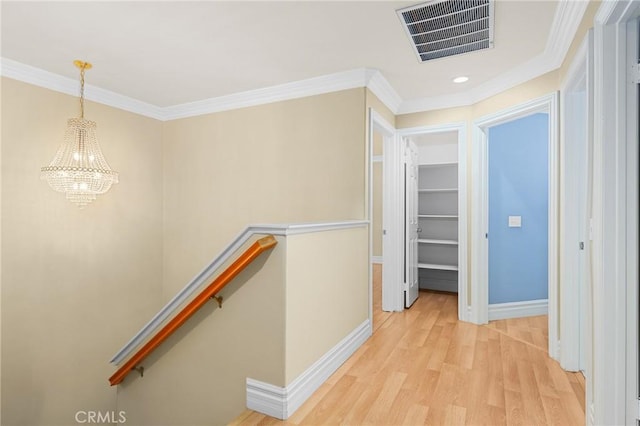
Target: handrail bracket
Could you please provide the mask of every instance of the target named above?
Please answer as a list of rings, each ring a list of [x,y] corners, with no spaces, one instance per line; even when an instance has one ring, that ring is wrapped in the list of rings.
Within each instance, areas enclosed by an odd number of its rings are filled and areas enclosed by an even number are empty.
[[[220,296],[214,295],[210,297],[218,303],[218,306],[221,310],[223,303],[223,296]]]
[[[137,371],[140,375],[140,377],[143,377],[144,375],[144,367],[142,366],[138,366],[131,369],[134,371]]]

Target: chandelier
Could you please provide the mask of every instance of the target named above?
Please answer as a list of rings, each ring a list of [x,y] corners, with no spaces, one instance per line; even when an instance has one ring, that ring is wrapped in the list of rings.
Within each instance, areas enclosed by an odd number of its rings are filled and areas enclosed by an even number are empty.
[[[73,62],[80,70],[80,117],[68,119],[64,139],[52,161],[48,166],[41,168],[41,179],[46,180],[52,189],[66,194],[66,198],[81,208],[95,200],[97,195],[106,193],[114,183],[118,183],[118,173],[112,170],[102,154],[96,135],[96,122],[84,119],[84,72],[92,67],[90,63],[77,60]]]

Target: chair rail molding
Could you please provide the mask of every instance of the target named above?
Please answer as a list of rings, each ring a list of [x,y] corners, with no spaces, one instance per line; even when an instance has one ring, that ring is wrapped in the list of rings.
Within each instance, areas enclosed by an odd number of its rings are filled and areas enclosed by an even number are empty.
[[[285,236],[369,226],[369,220],[347,220],[349,221],[312,223],[282,224],[263,224],[251,225],[246,228],[230,243],[199,273],[181,290],[146,324],[111,358],[110,362],[117,365],[127,358],[141,344],[160,327],[163,322],[178,309],[178,307],[196,293],[201,286],[208,283],[208,281],[219,268],[254,235],[268,235]]]

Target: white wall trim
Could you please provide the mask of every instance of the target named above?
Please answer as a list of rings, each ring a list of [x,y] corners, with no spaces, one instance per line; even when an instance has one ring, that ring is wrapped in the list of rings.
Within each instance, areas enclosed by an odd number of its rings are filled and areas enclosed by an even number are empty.
[[[80,85],[79,80],[66,77],[56,74],[9,59],[0,57],[0,74],[5,77],[73,96],[79,97]],[[145,116],[160,120],[164,119],[163,108],[158,107],[126,96],[94,86],[89,84],[85,84],[85,98],[88,100]]]
[[[589,4],[589,1],[562,0],[558,4],[545,49],[545,56],[549,57],[549,62],[556,67],[560,67],[564,60],[584,15]]]
[[[359,227],[364,227],[369,224],[369,220],[347,220],[349,221],[325,222],[291,223],[287,224],[261,224],[251,225],[246,229],[255,234],[269,233],[275,235],[280,235],[285,236],[337,230],[344,229],[349,229]]]
[[[370,70],[362,68],[326,75],[308,79],[247,91],[168,107],[164,108],[165,120],[172,120],[208,114],[218,112],[249,107],[334,92],[361,87],[366,87],[369,80]]]
[[[370,109],[370,116],[372,129],[370,133],[371,143],[373,139],[373,132],[377,130],[383,137],[383,206],[383,254],[384,266],[382,274],[382,310],[387,311],[404,311],[404,298],[402,294],[403,274],[404,266],[403,262],[404,218],[402,214],[402,198],[401,189],[402,185],[400,164],[402,160],[402,144],[397,141],[396,129],[374,110]]]
[[[370,76],[367,82],[367,86],[385,106],[391,110],[395,114],[397,113],[403,100],[380,71],[376,70],[370,70]]]
[[[541,299],[537,300],[492,304],[488,305],[488,314],[489,320],[500,320],[504,319],[526,317],[544,315],[548,314],[548,299]]]
[[[369,320],[367,319],[329,351],[307,369],[298,377],[285,387],[281,387],[249,378],[246,381],[247,408],[285,421],[365,342],[371,335],[371,325]]]
[[[143,342],[162,325],[163,321],[173,313],[203,285],[208,282],[212,275],[246,242],[255,235],[268,234],[282,236],[347,229],[368,226],[369,221],[365,220],[349,220],[351,221],[289,224],[271,224],[251,225],[246,228],[233,240],[199,273],[182,289],[146,324],[113,356],[110,362],[117,365],[125,359]]]
[[[557,360],[557,347],[551,343],[557,341],[557,322],[558,310],[557,306],[558,280],[557,266],[558,246],[558,153],[559,149],[558,138],[559,133],[558,112],[558,93],[552,93],[486,116],[474,121],[473,130],[473,195],[474,203],[472,245],[472,276],[476,281],[471,285],[474,289],[471,296],[474,315],[472,321],[478,324],[485,324],[489,321],[488,302],[488,241],[486,237],[488,230],[488,162],[487,130],[491,127],[539,112],[547,112],[549,117],[548,165],[549,169],[548,213],[548,286],[549,326],[549,355]]]
[[[163,107],[150,104],[107,90],[89,84],[85,84],[85,96],[88,100],[163,121],[167,121],[259,105],[362,87],[367,87],[395,114],[402,100],[380,71],[366,68],[350,70],[258,89],[176,105]],[[0,75],[36,86],[79,97],[79,84],[78,80],[56,74],[6,58],[0,57]]]

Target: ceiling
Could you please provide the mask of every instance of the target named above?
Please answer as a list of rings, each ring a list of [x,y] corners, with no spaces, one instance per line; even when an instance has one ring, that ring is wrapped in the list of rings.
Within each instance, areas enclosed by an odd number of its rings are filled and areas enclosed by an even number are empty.
[[[85,76],[89,84],[159,107],[168,107],[360,68],[378,69],[402,100],[417,102],[428,99],[458,96],[485,86],[511,70],[521,68],[534,58],[542,55],[552,44],[554,17],[566,1],[532,1],[496,0],[494,48],[422,63],[418,61],[396,13],[397,9],[421,3],[402,1],[293,1],[221,2],[215,1],[61,2],[1,1],[1,57],[77,80],[77,69],[71,64],[75,58],[93,62],[94,68]],[[467,75],[470,81],[454,85],[452,78]]]

